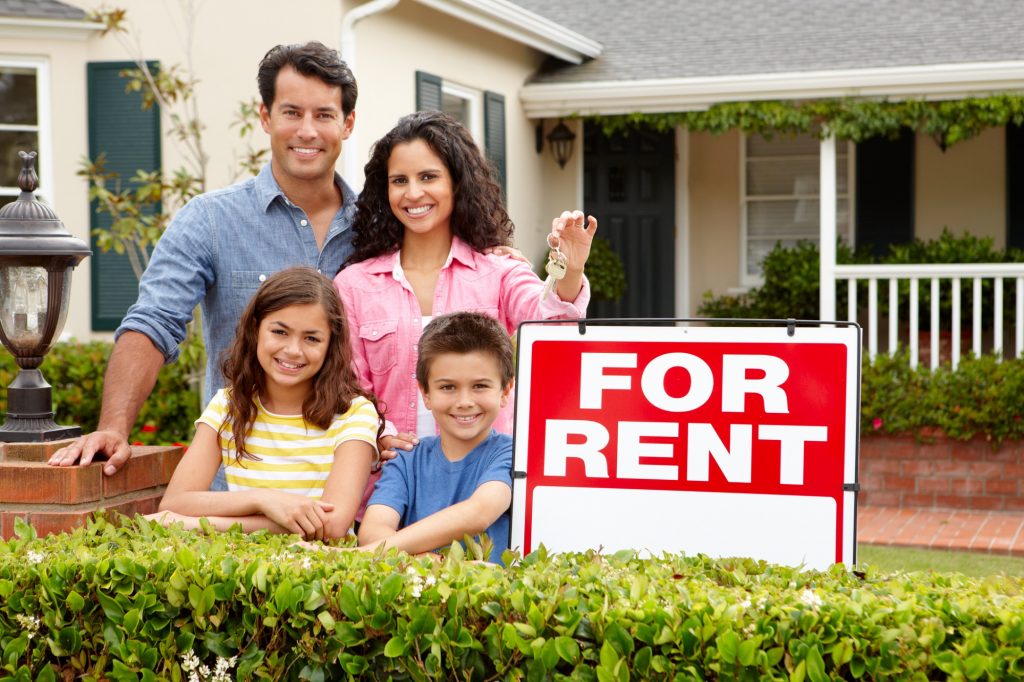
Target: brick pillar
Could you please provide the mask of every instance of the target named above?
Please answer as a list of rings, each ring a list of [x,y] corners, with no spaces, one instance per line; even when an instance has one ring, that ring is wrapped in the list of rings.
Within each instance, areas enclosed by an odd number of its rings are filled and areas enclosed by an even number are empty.
[[[45,463],[52,453],[70,441],[55,441],[48,443],[5,443],[0,446],[0,537],[7,539],[14,535],[14,518],[21,517],[34,527],[40,535],[70,530],[83,524],[95,510],[104,509],[130,515],[155,512],[172,473],[184,454],[181,446],[136,446],[132,448],[132,458],[113,476],[105,476],[102,471],[103,462],[95,462],[86,466],[52,467]]]

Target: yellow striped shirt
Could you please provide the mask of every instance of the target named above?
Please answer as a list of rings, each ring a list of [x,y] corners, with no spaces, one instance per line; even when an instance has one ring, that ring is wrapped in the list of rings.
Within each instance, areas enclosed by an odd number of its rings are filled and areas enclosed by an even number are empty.
[[[335,451],[341,443],[351,440],[367,442],[376,450],[377,444],[378,415],[371,402],[362,396],[357,396],[346,413],[336,416],[328,429],[324,430],[306,422],[301,415],[279,415],[268,412],[256,397],[257,416],[245,443],[247,453],[260,458],[236,461],[231,426],[226,427],[219,437],[229,491],[272,488],[316,498],[322,497],[325,482],[333,465]],[[224,388],[216,394],[195,424],[206,424],[216,430],[225,422],[228,412],[228,403]]]

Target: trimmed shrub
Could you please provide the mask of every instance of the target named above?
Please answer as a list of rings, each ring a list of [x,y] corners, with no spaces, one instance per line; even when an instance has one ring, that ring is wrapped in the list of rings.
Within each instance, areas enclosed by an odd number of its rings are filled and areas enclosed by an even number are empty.
[[[104,376],[113,344],[105,342],[84,343],[59,343],[49,352],[40,368],[44,377],[53,386],[53,401],[57,423],[65,425],[78,424],[86,433],[95,430],[99,418]],[[190,365],[180,362],[162,367],[153,391],[142,407],[135,429],[129,440],[145,444],[188,443],[194,430],[193,423],[200,413],[200,396],[193,382],[196,373]],[[0,385],[6,387],[17,374],[18,369],[11,354],[0,352]],[[0,391],[0,412],[6,412],[6,391]]]
[[[999,360],[992,355],[962,358],[956,371],[947,365],[940,365],[934,372],[921,365],[911,370],[905,351],[894,355],[878,354],[872,364],[865,355],[862,374],[861,432],[911,433],[924,439],[937,428],[953,439],[966,440],[981,437],[998,444],[1003,440],[1024,440],[1024,360]]]
[[[507,569],[465,561],[457,544],[442,563],[401,554],[321,553],[297,548],[289,537],[232,533],[207,535],[166,529],[137,520],[119,528],[101,519],[70,535],[37,538],[23,525],[17,537],[0,546],[0,667],[10,679],[252,679],[539,679],[568,677],[586,680],[668,679],[794,680],[863,679],[1021,679],[1024,675],[1024,580],[1006,577],[974,579],[959,575],[860,573],[837,566],[827,572],[800,571],[745,559],[719,560],[671,555],[644,561],[631,552],[552,555],[539,550]]]

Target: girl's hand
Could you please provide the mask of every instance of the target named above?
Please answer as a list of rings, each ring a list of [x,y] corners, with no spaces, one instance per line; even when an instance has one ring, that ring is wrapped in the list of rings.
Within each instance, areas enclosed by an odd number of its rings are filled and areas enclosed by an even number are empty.
[[[551,232],[548,236],[548,245],[553,248],[557,245],[567,260],[566,264],[568,271],[582,272],[589,255],[592,241],[597,228],[597,220],[592,216],[587,216],[585,221],[583,211],[563,211],[561,215],[553,220]]]
[[[324,540],[326,513],[334,510],[333,504],[307,497],[281,491],[267,490],[260,502],[260,511],[273,522],[293,533],[301,536],[307,540],[313,539]]]
[[[399,433],[392,435],[384,435],[378,441],[381,463],[394,459],[398,456],[398,450],[410,451],[419,441],[417,435],[412,433]]]
[[[514,247],[502,245],[482,249],[484,254],[508,257],[525,263],[532,268],[532,264],[526,256],[520,251]]]

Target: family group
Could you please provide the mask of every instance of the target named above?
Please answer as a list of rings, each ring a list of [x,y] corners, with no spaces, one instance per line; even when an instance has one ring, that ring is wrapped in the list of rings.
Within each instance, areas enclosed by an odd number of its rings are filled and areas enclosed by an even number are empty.
[[[260,119],[271,145],[271,159],[255,178],[196,197],[179,211],[157,246],[140,285],[139,298],[124,317],[106,373],[99,427],[53,454],[51,466],[75,466],[105,456],[104,473],[113,475],[132,455],[127,438],[163,364],[175,360],[196,305],[200,305],[208,359],[203,410],[193,440],[166,489],[156,520],[196,527],[204,517],[216,527],[298,534],[308,541],[340,538],[357,529],[359,549],[394,548],[422,554],[485,531],[494,543],[493,562],[507,546],[511,494],[513,353],[510,335],[522,320],[584,318],[590,294],[584,271],[597,222],[579,211],[566,211],[552,221],[547,283],[541,280],[511,244],[513,229],[495,173],[464,126],[441,112],[409,114],[373,146],[358,197],[334,169],[355,122],[356,80],[337,52],[315,42],[273,47],[259,64]]]

